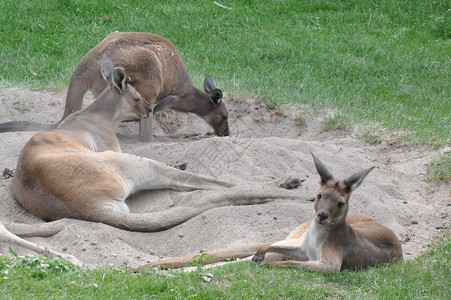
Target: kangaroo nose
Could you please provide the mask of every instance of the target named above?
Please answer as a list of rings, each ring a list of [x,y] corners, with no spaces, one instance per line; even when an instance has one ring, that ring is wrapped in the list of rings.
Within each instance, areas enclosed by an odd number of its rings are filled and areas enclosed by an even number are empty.
[[[226,131],[225,129],[222,135],[225,136],[229,136],[229,130],[227,127]]]
[[[216,131],[215,129],[215,134],[218,136],[229,136],[230,132],[229,134],[229,130],[228,127],[222,131]]]
[[[329,217],[327,213],[323,212],[319,212],[321,213],[318,213],[317,217],[318,217],[320,223],[327,219],[329,218],[327,217]]]

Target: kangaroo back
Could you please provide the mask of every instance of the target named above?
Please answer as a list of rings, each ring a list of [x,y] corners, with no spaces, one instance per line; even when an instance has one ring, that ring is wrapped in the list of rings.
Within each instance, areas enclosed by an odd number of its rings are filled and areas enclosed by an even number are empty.
[[[155,108],[155,112],[165,109],[172,109],[176,111],[193,113],[199,116],[214,129],[216,134],[220,136],[229,135],[228,118],[227,108],[222,100],[223,96],[222,91],[216,88],[209,75],[205,76],[203,92],[194,86],[185,66],[181,56],[173,44],[168,40],[155,34],[136,32],[114,32],[109,35],[85,55],[77,65],[70,79],[63,117],[55,124],[32,123],[24,121],[16,121],[0,124],[0,132],[33,130],[48,130],[56,128],[60,123],[72,113],[81,110],[85,93],[89,90],[97,97],[107,87],[99,63],[103,55],[107,55],[111,58],[115,65],[124,68],[128,76],[129,83],[153,106],[159,104]],[[151,119],[141,123],[140,130],[140,137],[145,141],[151,140]]]

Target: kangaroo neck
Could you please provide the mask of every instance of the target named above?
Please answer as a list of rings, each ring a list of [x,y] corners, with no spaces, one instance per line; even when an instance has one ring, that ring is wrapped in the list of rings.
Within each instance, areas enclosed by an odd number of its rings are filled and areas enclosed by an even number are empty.
[[[85,109],[86,114],[89,114],[103,119],[111,124],[115,118],[117,114],[121,99],[119,92],[112,88],[106,88],[96,99],[89,107]]]
[[[324,225],[319,224],[315,218],[308,229],[310,238],[314,238],[317,244],[321,244],[327,240],[336,238],[340,236],[344,233],[351,229],[343,219],[337,223],[331,223]]]
[[[75,112],[68,116],[59,126],[56,130],[64,134],[73,138],[87,148],[95,152],[110,150],[118,152],[121,152],[119,142],[112,126],[112,121],[114,120],[121,98],[118,91],[112,91],[108,88],[101,93],[91,105],[84,110]]]
[[[203,108],[205,107],[205,103],[202,103],[207,99],[207,95],[203,92],[196,88],[197,87],[192,86],[188,91],[184,93],[179,95],[178,101],[175,101],[172,107],[172,109],[176,111],[193,113],[199,115],[204,115]]]

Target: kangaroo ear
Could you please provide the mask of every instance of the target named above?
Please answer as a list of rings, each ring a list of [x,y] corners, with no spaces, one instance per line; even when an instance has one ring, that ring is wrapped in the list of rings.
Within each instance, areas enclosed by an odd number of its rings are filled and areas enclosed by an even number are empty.
[[[320,176],[321,180],[321,184],[325,184],[326,182],[330,180],[334,180],[333,175],[329,172],[321,161],[312,153],[311,152],[312,158],[313,156],[315,166],[317,171]]]
[[[222,90],[216,89],[210,93],[210,99],[212,102],[212,103],[217,105],[221,103],[223,96]]]
[[[127,85],[126,79],[126,75],[125,70],[121,67],[117,67],[113,69],[113,74],[112,76],[113,84],[119,91],[123,92]]]
[[[365,178],[375,167],[372,167],[368,169],[355,174],[344,180],[343,183],[352,191],[359,187]]]
[[[114,68],[114,64],[112,60],[110,59],[108,55],[104,54],[103,55],[101,61],[101,71],[102,75],[105,80],[108,80],[111,75]]]
[[[211,78],[208,74],[205,75],[204,84],[204,91],[209,94],[209,93],[213,92],[216,88]]]

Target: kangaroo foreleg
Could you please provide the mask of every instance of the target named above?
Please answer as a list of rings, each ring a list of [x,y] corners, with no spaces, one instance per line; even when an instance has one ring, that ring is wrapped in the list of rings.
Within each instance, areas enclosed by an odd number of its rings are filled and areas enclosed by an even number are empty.
[[[153,140],[153,127],[152,129],[153,123],[153,113],[151,113],[149,117],[150,118],[142,119],[140,120],[139,129],[139,138],[141,142],[149,142]]]
[[[325,247],[323,246],[321,250],[321,259],[318,261],[298,261],[290,260],[271,262],[264,262],[264,266],[275,267],[293,267],[302,268],[307,270],[325,273],[340,272],[341,267],[342,263],[342,258],[343,254],[341,250],[334,248]]]
[[[75,265],[81,265],[82,263],[75,257],[71,255],[57,252],[37,244],[28,241],[18,237],[7,230],[5,226],[0,222],[0,239],[5,242],[11,245],[16,246],[22,247],[33,251],[41,255],[46,256],[50,258],[60,258],[71,263]]]
[[[252,260],[259,263],[268,261],[265,257],[267,253],[277,253],[282,255],[288,257],[300,260],[307,260],[308,258],[305,250],[303,246],[304,241],[301,239],[291,239],[287,240],[284,240],[261,247],[257,251],[253,256]]]

